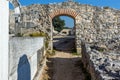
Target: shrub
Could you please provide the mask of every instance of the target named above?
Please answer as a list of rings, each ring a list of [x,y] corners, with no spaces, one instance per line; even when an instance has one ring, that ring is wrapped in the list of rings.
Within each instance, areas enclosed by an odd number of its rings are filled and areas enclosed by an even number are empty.
[[[24,35],[20,33],[17,33],[16,36],[18,37],[22,37]]]
[[[48,45],[49,43],[47,39],[45,42],[45,48],[48,48]]]
[[[29,35],[29,36],[34,37],[47,37],[47,34],[43,32],[35,32],[30,34]]]
[[[109,9],[109,6],[104,6],[106,7],[102,7],[105,9]]]

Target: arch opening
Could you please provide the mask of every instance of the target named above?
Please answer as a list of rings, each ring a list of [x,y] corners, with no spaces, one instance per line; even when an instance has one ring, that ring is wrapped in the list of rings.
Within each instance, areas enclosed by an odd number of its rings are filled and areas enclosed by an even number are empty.
[[[52,29],[53,27],[52,31],[53,29],[52,33],[53,35],[52,34],[53,42],[53,49],[58,51],[69,52],[76,52],[75,39],[75,18],[72,16],[68,14],[59,14],[61,15],[57,15],[52,18]]]

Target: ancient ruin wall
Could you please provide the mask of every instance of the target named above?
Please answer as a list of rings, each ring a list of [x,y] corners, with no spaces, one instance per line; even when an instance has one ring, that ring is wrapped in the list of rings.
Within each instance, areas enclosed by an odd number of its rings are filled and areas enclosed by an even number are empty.
[[[91,77],[92,80],[119,80],[120,78],[120,54],[119,52],[120,48],[119,50],[120,45],[119,47],[118,45],[118,51],[115,51],[115,49],[117,49],[117,48],[115,48],[111,51],[110,50],[106,51],[103,51],[102,48],[104,48],[99,46],[97,47],[95,44],[93,49],[92,47],[93,45],[83,42],[82,43],[82,61],[86,70],[90,73]],[[111,46],[114,47],[113,44],[115,44],[115,47],[117,43],[111,43],[110,45],[108,44],[110,48]],[[99,50],[95,49],[97,48],[99,48]],[[103,45],[102,43],[101,45]]]
[[[81,39],[91,43],[94,42],[98,42],[102,40],[106,40],[114,37],[120,34],[120,13],[119,15],[120,11],[118,10],[117,10],[110,8],[106,7],[102,8],[89,5],[82,4],[75,2],[61,2],[63,3],[46,4],[48,5],[35,4],[25,7],[22,8],[23,16],[23,22],[29,22],[33,23],[35,28],[30,29],[32,30],[24,29],[23,28],[23,32],[28,30],[29,31],[27,32],[36,30],[41,30],[49,34],[50,35],[49,33],[51,33],[52,21],[51,21],[53,17],[61,15],[65,15],[70,16],[73,18],[74,18],[75,22],[76,34],[76,39],[77,49],[81,51]],[[75,13],[70,12],[73,11],[77,14],[76,16],[72,15]],[[64,10],[62,14],[61,13],[59,10]],[[51,18],[51,13],[54,16],[52,17]],[[68,11],[67,13],[67,10],[72,10],[70,11]]]

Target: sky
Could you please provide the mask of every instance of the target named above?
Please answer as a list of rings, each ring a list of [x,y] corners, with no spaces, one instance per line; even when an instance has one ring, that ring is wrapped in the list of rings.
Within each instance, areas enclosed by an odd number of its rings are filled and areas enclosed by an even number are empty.
[[[66,16],[61,16],[60,18],[65,21],[65,27],[70,27],[70,28],[74,27],[74,19],[70,17]]]
[[[108,6],[112,8],[119,9],[120,9],[120,0],[72,0],[78,2],[82,4],[89,4],[95,6],[103,7],[104,6]],[[22,6],[30,5],[33,4],[37,4],[35,3],[39,4],[43,4],[54,3],[64,2],[68,0],[19,0]],[[64,20],[65,20],[66,26],[71,27],[75,26],[74,25],[74,20],[72,18],[68,17],[64,17],[66,16],[60,18]],[[10,5],[10,9],[13,9],[13,7],[14,6]]]

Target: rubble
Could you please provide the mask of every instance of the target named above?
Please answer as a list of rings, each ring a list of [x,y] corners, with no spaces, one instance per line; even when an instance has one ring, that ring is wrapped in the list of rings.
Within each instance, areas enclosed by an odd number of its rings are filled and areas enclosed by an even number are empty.
[[[83,43],[82,48],[83,48],[82,53],[82,58],[84,66],[88,71],[91,75],[92,79],[94,80],[98,79],[96,80],[120,80],[120,51],[119,49],[120,45],[120,40],[119,40],[120,38],[116,38],[106,41],[106,43],[100,43],[102,44],[106,44],[107,48],[107,50],[101,51],[98,50],[102,47],[100,47],[97,45],[96,45],[93,47],[94,44],[90,44]],[[117,41],[118,39],[119,41]],[[92,45],[92,47],[90,46]]]
[[[85,68],[89,71],[91,75],[93,80],[120,80],[120,10],[113,9],[108,7],[104,7],[102,8],[89,5],[85,4],[81,4],[76,2],[61,2],[63,3],[45,4],[35,4],[27,6],[25,6],[21,8],[22,12],[23,13],[21,13],[23,17],[21,27],[22,33],[25,34],[32,32],[36,32],[40,30],[44,32],[49,34],[49,37],[51,34],[49,33],[53,32],[51,30],[52,24],[52,20],[49,15],[50,15],[50,13],[56,14],[53,12],[57,10],[63,9],[67,11],[67,9],[74,10],[78,15],[75,17],[71,17],[75,19],[76,39],[76,48],[80,50],[82,49],[82,57],[84,65]],[[9,33],[14,33],[13,31],[15,23],[13,22],[14,18],[10,18],[10,26],[11,32]],[[55,16],[59,16],[64,15],[71,16],[73,15],[63,14],[53,15]],[[87,43],[84,44],[80,42],[83,40]],[[9,17],[12,17],[13,12],[10,13],[11,16]],[[29,26],[28,24],[29,22]]]

